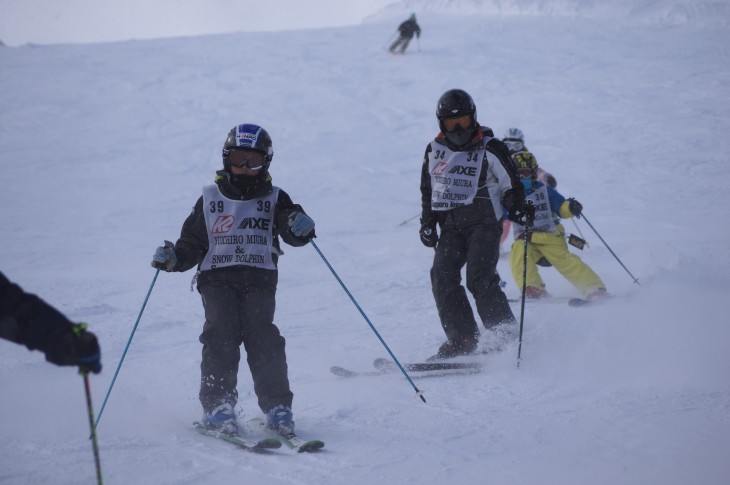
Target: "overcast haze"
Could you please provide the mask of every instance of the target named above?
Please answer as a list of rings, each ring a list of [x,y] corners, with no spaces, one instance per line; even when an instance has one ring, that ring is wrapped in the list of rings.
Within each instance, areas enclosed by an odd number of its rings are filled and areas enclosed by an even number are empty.
[[[330,374],[331,365],[366,371],[385,351],[312,247],[282,248],[275,320],[285,338],[297,430],[327,443],[324,453],[254,455],[195,433],[190,424],[202,416],[198,392],[203,311],[198,293],[189,289],[193,273],[160,274],[97,431],[106,484],[422,485],[461,484],[725,485],[730,482],[730,360],[727,297],[730,292],[730,242],[723,183],[730,175],[730,32],[725,26],[728,2],[650,0],[577,2],[572,0],[414,0],[335,16],[330,1],[301,2],[334,24],[314,29],[304,13],[284,17],[298,28],[265,32],[239,31],[207,36],[80,44],[28,45],[29,38],[0,51],[0,268],[9,278],[48,300],[75,321],[86,321],[100,339],[104,372],[90,377],[98,412],[154,274],[149,259],[164,239],[175,240],[193,204],[221,166],[221,146],[230,127],[243,122],[261,123],[273,137],[272,177],[317,222],[317,244],[398,357],[405,362],[422,361],[444,341],[428,279],[434,251],[420,245],[417,222],[400,223],[420,213],[420,171],[425,145],[436,135],[435,102],[445,90],[459,86],[474,96],[480,121],[501,134],[511,126],[521,127],[541,166],[557,176],[559,191],[582,202],[584,213],[642,285],[637,287],[584,221],[564,222],[568,233],[582,231],[590,246],[578,254],[600,275],[616,298],[602,306],[575,309],[563,302],[579,293],[551,268],[540,269],[550,292],[564,301],[526,303],[521,369],[516,369],[516,344],[499,353],[470,357],[486,367],[480,375],[414,378],[428,401],[422,404],[401,374],[347,380]],[[94,483],[94,470],[82,382],[75,370],[47,364],[40,353],[0,340],[0,485]],[[415,10],[424,33],[402,57],[383,50],[398,24]],[[260,417],[246,364],[239,371],[240,421]],[[510,298],[519,295],[504,257],[498,267]],[[0,2],[4,12],[38,2]],[[43,2],[69,6],[57,16],[90,2]],[[94,25],[115,27],[94,16]],[[150,28],[144,35],[167,36]]]

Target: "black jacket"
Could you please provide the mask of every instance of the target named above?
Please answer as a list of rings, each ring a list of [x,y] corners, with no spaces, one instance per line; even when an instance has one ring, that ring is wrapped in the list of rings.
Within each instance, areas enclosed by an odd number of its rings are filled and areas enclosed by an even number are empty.
[[[0,337],[19,344],[24,344],[29,350],[39,350],[46,353],[48,361],[56,362],[55,354],[59,351],[59,344],[68,335],[72,333],[73,324],[61,313],[35,295],[24,292],[18,285],[11,282],[0,272]]]
[[[401,23],[398,29],[400,33],[400,36],[409,38],[410,39],[416,34],[420,39],[421,30],[419,26],[415,20],[410,19]]]
[[[180,237],[175,244],[174,250],[178,262],[172,271],[183,272],[188,270],[201,263],[208,251],[208,231],[206,226],[202,194],[194,206],[192,212],[185,221],[182,228]],[[300,238],[292,234],[288,224],[289,215],[295,212],[304,212],[300,205],[293,203],[290,197],[285,191],[280,189],[274,213],[273,246],[280,252],[279,236],[289,245],[296,247],[306,245],[310,238]],[[216,179],[216,183],[225,197],[234,200],[249,200],[269,194],[273,190],[271,180],[268,176],[243,190],[234,185],[230,179],[230,173],[223,171],[218,171]],[[241,265],[221,268],[201,272],[199,281],[200,285],[213,275],[205,273],[227,273],[259,269]],[[277,265],[278,255],[273,253],[273,262]]]
[[[472,204],[445,211],[431,211],[431,196],[432,190],[428,159],[433,143],[444,145],[453,151],[467,151],[476,144],[481,143],[485,136],[490,137],[486,145],[486,150],[496,156],[509,177],[511,188],[507,192],[501,202],[506,206],[504,198],[508,198],[508,194],[512,193],[512,197],[519,199],[524,199],[524,190],[507,148],[505,144],[493,136],[492,130],[485,126],[481,126],[475,137],[469,145],[460,149],[452,145],[441,133],[427,146],[422,164],[420,189],[422,196],[422,208],[421,223],[430,226],[439,225],[442,229],[446,228],[461,229],[476,224],[498,223],[502,218],[502,214],[495,214],[493,206],[487,186],[487,158],[483,157],[479,183],[479,188]]]

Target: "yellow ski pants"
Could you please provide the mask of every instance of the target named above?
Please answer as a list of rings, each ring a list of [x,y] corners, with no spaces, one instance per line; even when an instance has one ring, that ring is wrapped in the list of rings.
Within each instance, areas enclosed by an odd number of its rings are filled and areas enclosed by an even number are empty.
[[[584,297],[594,290],[606,287],[597,274],[576,255],[570,252],[563,234],[562,226],[558,225],[559,233],[533,232],[527,246],[527,258],[526,285],[537,288],[544,289],[545,285],[538,271],[537,262],[542,256],[551,263],[559,273],[575,286],[581,292]],[[524,239],[518,239],[513,243],[510,254],[510,266],[514,280],[521,292],[523,279]]]

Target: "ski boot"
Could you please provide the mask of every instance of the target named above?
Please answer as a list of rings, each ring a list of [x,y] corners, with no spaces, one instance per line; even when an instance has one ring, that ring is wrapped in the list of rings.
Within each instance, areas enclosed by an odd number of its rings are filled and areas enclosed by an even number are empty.
[[[293,414],[290,407],[283,405],[278,405],[266,413],[266,427],[271,430],[276,432],[283,436],[286,436],[294,433],[295,424],[293,420]]]
[[[238,434],[238,425],[233,406],[229,403],[223,403],[217,407],[211,412],[204,415],[201,423],[206,429],[230,435],[234,435]]]

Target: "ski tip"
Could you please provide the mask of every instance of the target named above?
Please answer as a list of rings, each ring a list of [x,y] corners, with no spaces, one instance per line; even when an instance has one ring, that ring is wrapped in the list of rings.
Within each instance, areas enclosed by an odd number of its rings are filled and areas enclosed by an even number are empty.
[[[321,450],[325,445],[323,441],[317,440],[312,440],[305,443],[298,447],[297,452],[300,453],[311,452],[315,452]]]
[[[572,298],[568,300],[568,305],[574,307],[578,307],[587,306],[593,303],[589,300],[580,298]]]

